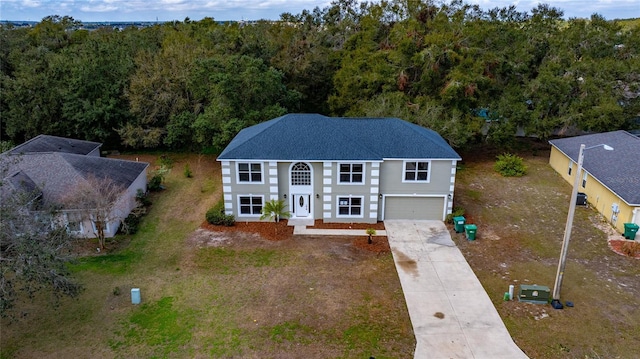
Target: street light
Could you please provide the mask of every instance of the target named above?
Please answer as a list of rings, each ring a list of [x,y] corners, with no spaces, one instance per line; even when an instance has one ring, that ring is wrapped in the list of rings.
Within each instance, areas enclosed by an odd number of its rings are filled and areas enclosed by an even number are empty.
[[[553,302],[558,303],[560,298],[560,291],[562,283],[566,261],[566,258],[571,234],[576,205],[579,182],[582,170],[582,166],[584,158],[584,151],[587,150],[602,146],[606,151],[612,151],[613,147],[603,144],[587,147],[583,144],[581,144],[578,158],[577,167],[570,203],[561,252],[552,296]]]

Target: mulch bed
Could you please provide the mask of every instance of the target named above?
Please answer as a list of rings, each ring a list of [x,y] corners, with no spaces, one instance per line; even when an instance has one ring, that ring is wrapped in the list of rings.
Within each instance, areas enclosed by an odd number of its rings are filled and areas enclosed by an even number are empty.
[[[376,230],[385,230],[384,223],[382,222],[378,222],[374,224],[370,223],[324,223],[323,220],[315,220],[314,226],[310,228],[319,229],[360,229],[365,230],[369,228],[373,228]]]
[[[386,236],[372,236],[372,244],[368,244],[368,236],[358,236],[352,241],[352,245],[360,249],[375,253],[377,254],[388,253],[390,252],[390,247]]]
[[[287,226],[287,220],[282,220],[279,222],[236,222],[234,226],[228,226],[212,225],[204,221],[201,228],[217,232],[245,232],[259,234],[262,238],[273,241],[290,239],[293,235],[294,226]],[[355,247],[378,254],[391,252],[388,241],[387,236],[373,236],[373,243],[368,245],[368,236],[354,236],[352,243]],[[321,220],[316,220],[312,228],[321,229],[362,229],[373,228],[377,230],[384,230],[384,222],[379,222],[374,224],[358,223],[325,223]]]
[[[640,259],[640,242],[633,241],[629,240],[624,240],[612,239],[608,241],[609,248],[617,254],[633,258]],[[624,248],[626,247],[636,253],[634,256],[630,255]]]

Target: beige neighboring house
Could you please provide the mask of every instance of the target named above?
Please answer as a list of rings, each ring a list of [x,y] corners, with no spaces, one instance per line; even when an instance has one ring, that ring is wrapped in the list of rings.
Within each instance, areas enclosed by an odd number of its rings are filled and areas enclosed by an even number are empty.
[[[84,218],[86,212],[64,207],[65,198],[71,194],[77,186],[88,183],[91,178],[106,179],[126,190],[116,204],[105,229],[105,237],[114,237],[121,223],[136,206],[136,195],[139,189],[146,192],[147,177],[146,170],[149,163],[106,158],[100,157],[100,143],[45,135],[40,135],[2,154],[2,162],[7,163],[4,181],[9,186],[3,190],[22,191],[31,194],[36,201],[49,207],[52,205],[62,209],[56,220],[64,224],[73,236],[89,238],[96,237],[96,225],[91,218]],[[33,215],[39,215],[37,209]]]
[[[576,175],[580,177],[578,191],[587,195],[587,201],[599,212],[620,232],[624,232],[624,223],[631,223],[640,224],[640,138],[625,131],[614,131],[610,132],[593,134],[553,140],[548,142],[552,145],[549,164],[567,181],[573,185]],[[577,164],[581,143],[587,148],[584,153],[583,172],[577,175]],[[604,144],[613,147],[613,151],[608,151],[603,148]]]

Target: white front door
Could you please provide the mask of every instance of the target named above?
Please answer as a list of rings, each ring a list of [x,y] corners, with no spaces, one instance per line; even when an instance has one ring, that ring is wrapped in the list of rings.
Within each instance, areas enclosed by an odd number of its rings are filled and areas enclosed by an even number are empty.
[[[299,217],[306,218],[310,217],[312,209],[311,205],[313,191],[312,174],[312,168],[309,164],[302,162],[292,163],[290,170],[290,185],[289,189],[291,194],[292,203],[291,204],[291,211],[294,217]]]
[[[295,208],[294,212],[296,217],[308,217],[310,212],[310,194],[296,194],[293,196],[294,200],[294,204]]]

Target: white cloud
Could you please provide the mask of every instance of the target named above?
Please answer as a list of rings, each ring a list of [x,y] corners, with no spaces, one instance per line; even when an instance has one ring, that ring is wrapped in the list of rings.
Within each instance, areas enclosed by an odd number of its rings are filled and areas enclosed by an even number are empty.
[[[92,6],[88,5],[84,5],[79,8],[81,12],[89,12],[87,13],[96,12],[109,12],[118,10],[118,7],[116,6],[111,5],[107,4],[100,4]]]

